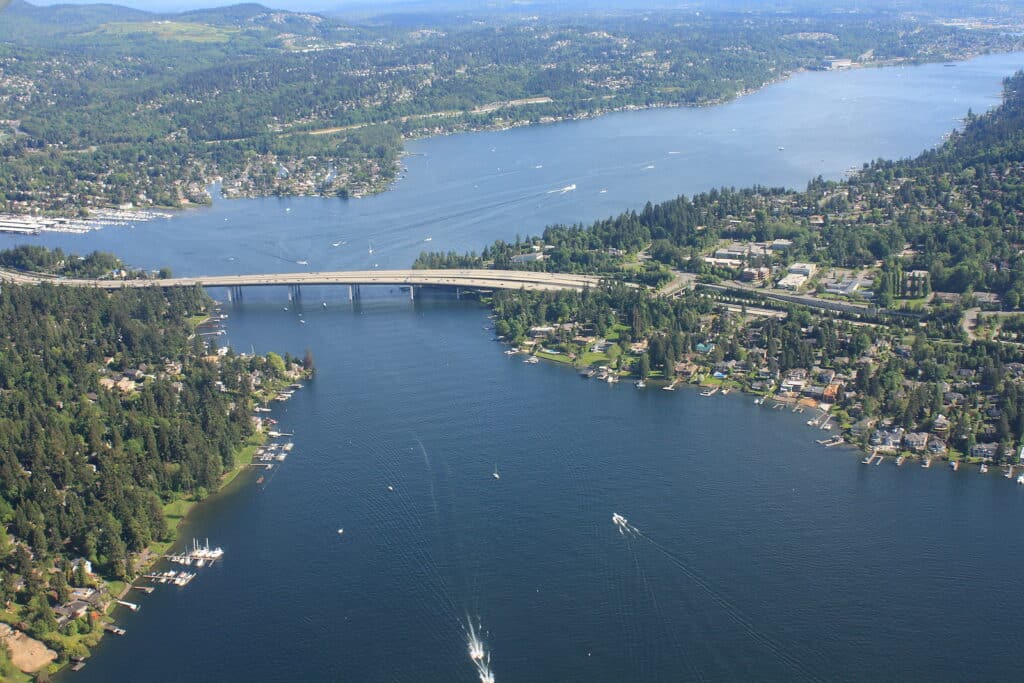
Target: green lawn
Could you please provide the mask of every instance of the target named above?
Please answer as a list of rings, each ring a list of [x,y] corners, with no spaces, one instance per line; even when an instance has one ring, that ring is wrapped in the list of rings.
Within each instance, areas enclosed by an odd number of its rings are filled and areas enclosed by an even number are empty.
[[[154,21],[150,22],[115,22],[103,24],[95,32],[113,36],[125,36],[135,34],[149,34],[164,40],[170,40],[186,42],[219,43],[225,42],[238,30],[221,28],[198,23],[167,21]]]

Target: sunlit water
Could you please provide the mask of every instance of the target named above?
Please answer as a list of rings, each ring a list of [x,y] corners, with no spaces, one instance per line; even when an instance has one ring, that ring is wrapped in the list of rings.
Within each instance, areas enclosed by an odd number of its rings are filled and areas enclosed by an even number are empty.
[[[570,369],[505,357],[491,338],[485,309],[472,301],[426,292],[415,303],[383,287],[353,307],[342,290],[306,288],[301,305],[286,300],[284,290],[246,291],[244,304],[228,307],[227,341],[240,350],[314,351],[318,377],[273,415],[294,435],[295,451],[257,487],[254,472],[196,511],[186,531],[226,548],[225,559],[184,588],[159,587],[152,595],[135,595],[143,610],[116,615],[129,634],[108,638],[76,681],[238,680],[479,681],[476,638],[497,681],[785,680],[807,678],[894,680],[999,680],[1019,677],[1006,636],[1024,628],[1014,577],[1024,558],[1016,521],[1024,511],[1024,487],[971,470],[863,465],[849,450],[820,448],[805,416],[754,405],[748,397],[632,389],[582,380]],[[1009,54],[958,65],[804,74],[722,107],[622,113],[588,121],[418,141],[409,146],[408,173],[389,193],[365,200],[281,199],[226,201],[166,221],[81,236],[48,236],[35,241],[78,250],[114,249],[134,265],[189,274],[408,266],[420,249],[478,249],[494,239],[539,232],[549,222],[587,221],[656,200],[724,185],[802,185],[815,174],[833,178],[871,158],[908,156],[936,143],[970,107],[979,112],[998,102],[1000,79],[1018,68],[1022,56]],[[628,518],[629,530],[612,523],[616,511]]]

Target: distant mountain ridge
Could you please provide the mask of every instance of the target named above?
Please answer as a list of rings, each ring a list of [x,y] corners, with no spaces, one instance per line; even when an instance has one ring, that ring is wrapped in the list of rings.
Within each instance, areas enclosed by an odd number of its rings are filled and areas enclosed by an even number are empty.
[[[15,40],[26,35],[49,36],[64,34],[81,34],[96,30],[105,24],[118,23],[136,23],[167,20],[176,22],[199,23],[220,27],[237,27],[247,24],[268,25],[272,22],[277,26],[284,20],[291,20],[288,24],[308,23],[311,18],[322,19],[313,13],[300,13],[271,9],[258,3],[242,3],[230,6],[175,12],[152,12],[115,4],[103,3],[75,5],[65,4],[44,6],[34,5],[24,0],[12,0],[6,9],[1,10],[3,19],[0,23],[0,39]]]

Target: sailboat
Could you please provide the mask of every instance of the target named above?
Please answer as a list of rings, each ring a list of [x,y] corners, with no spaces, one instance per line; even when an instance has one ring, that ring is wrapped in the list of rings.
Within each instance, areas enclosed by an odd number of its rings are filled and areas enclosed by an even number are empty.
[[[372,243],[369,243],[368,253],[371,254],[375,253],[374,252],[372,245]]]
[[[495,463],[495,468],[493,473],[492,475],[495,480],[500,479],[500,477],[497,466]]]

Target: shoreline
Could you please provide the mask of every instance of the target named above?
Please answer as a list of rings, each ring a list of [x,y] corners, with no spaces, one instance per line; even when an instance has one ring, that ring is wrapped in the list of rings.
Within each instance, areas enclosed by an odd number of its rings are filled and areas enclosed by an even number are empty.
[[[133,579],[128,581],[110,581],[100,578],[101,584],[107,588],[111,599],[98,618],[100,629],[86,659],[93,656],[108,634],[103,627],[114,624],[119,611],[129,609],[117,602],[125,598],[143,575],[159,564],[182,540],[182,530],[187,527],[196,509],[202,505],[233,493],[245,483],[240,475],[250,467],[256,452],[271,437],[269,428],[265,426],[252,434],[233,453],[233,466],[221,475],[217,488],[201,499],[183,496],[162,505],[170,538],[166,541],[154,541],[134,558],[132,569]],[[59,666],[55,663],[43,668],[53,675],[66,676],[74,662],[70,659]],[[263,390],[266,395],[264,402],[269,402],[271,396],[288,387],[292,381],[286,378]],[[312,376],[304,371],[302,379],[309,381]],[[34,674],[24,674],[30,677]]]
[[[961,465],[980,466],[984,464],[995,470],[979,474],[998,474],[1011,479],[1005,472],[1005,467],[1010,467],[1011,471],[1018,466],[1010,465],[995,465],[955,452],[955,458],[948,453],[932,455],[904,450],[881,449],[850,440],[850,429],[836,423],[837,430],[828,430],[828,436],[815,442],[827,449],[837,447],[859,457],[866,454],[873,459],[878,457],[879,463],[886,458],[892,458],[899,467],[907,461],[929,468],[937,461],[952,469],[957,462],[956,472]],[[821,412],[821,417],[832,415],[817,405],[801,404],[800,400],[751,390],[743,382],[714,380],[702,374],[699,381],[677,377],[667,379],[663,377],[645,379],[646,389],[675,391],[684,386],[694,390],[714,388],[712,395],[720,392],[723,396],[735,391],[744,396],[751,396],[762,405],[769,401],[775,404],[770,408],[784,410],[789,407],[793,412],[804,412],[801,408]],[[532,357],[571,368],[579,375],[581,369],[567,355],[545,351],[534,352],[511,347],[505,353],[512,351],[512,356]],[[609,373],[614,374],[617,379],[610,383],[620,383],[622,379],[632,384],[642,378],[630,370],[619,369]],[[841,436],[842,442],[824,445],[823,440]],[[583,379],[591,379],[586,374]]]
[[[588,120],[622,112],[704,108],[726,105],[784,82],[800,74],[816,72],[836,72],[965,62],[985,56],[1015,54],[1015,51],[988,51],[943,58],[899,58],[875,62],[859,63],[836,69],[814,69],[802,67],[783,73],[754,87],[743,88],[730,95],[701,102],[666,102],[651,104],[631,104],[602,108],[573,115],[541,117],[537,122],[526,118],[481,125],[468,124],[464,127],[431,132],[426,131],[401,134],[402,146],[392,163],[391,175],[372,179],[364,190],[356,190],[343,199],[362,199],[387,193],[400,179],[401,159],[415,155],[406,148],[405,143],[462,134],[500,132],[517,128]],[[200,203],[186,201],[180,206],[170,207],[155,205],[121,209],[113,204],[92,207],[93,211],[121,211],[128,214],[137,213],[141,216],[147,213],[171,211],[176,213],[209,206],[216,198],[207,191],[207,201]],[[220,199],[299,198],[313,197],[322,198],[337,197],[332,194],[295,192],[241,192],[228,195],[222,192]],[[8,216],[46,220],[73,219],[85,206],[73,206],[62,212],[31,211],[18,213],[8,212]],[[396,121],[389,120],[370,123],[282,133],[282,135],[311,135],[318,136],[373,126],[394,125]],[[450,119],[461,120],[476,113],[471,111],[437,112],[419,115],[427,121],[434,117],[440,121]],[[207,188],[225,180],[222,174],[216,173],[203,179],[203,185]],[[942,144],[942,139],[931,150]]]

